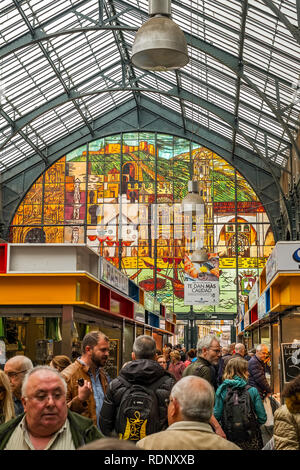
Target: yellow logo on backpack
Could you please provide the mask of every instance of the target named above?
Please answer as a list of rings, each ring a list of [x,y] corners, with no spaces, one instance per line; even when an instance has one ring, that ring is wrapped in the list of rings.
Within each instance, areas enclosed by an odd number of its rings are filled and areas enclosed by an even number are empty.
[[[146,431],[147,419],[145,420],[140,419],[141,417],[140,412],[135,410],[134,414],[134,418],[128,419],[127,417],[126,426],[123,436],[120,432],[119,437],[119,439],[137,441],[145,437],[146,437]]]

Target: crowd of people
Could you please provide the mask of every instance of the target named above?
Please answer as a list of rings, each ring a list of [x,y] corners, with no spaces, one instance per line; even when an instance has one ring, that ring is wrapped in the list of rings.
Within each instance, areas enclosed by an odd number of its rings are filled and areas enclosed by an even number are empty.
[[[109,354],[109,339],[101,331],[87,333],[82,342],[82,354],[72,362],[67,356],[54,356],[48,365],[33,366],[32,361],[25,356],[19,355],[8,359],[0,373],[0,450],[67,450],[112,449],[175,450],[255,450],[266,449],[287,450],[300,450],[300,375],[284,387],[282,395],[286,403],[282,405],[274,400],[266,372],[269,350],[263,343],[247,353],[244,345],[239,343],[221,348],[218,338],[211,335],[199,339],[196,348],[188,351],[180,345],[167,344],[159,351],[152,337],[145,335],[137,337],[133,345],[132,360],[124,364],[118,376],[111,380],[104,370]],[[264,429],[267,421],[266,404],[269,400],[272,406],[273,422],[266,433]]]

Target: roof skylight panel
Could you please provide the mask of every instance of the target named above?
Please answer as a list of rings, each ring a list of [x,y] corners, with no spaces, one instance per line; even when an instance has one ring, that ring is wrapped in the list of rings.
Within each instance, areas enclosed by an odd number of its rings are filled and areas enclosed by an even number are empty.
[[[241,134],[237,133],[236,136],[236,142],[240,145],[249,149],[253,150],[253,147]]]
[[[209,129],[214,131],[223,136],[229,138],[227,139],[232,139],[232,130],[228,129],[221,121],[217,122],[215,120],[209,119],[208,126]]]

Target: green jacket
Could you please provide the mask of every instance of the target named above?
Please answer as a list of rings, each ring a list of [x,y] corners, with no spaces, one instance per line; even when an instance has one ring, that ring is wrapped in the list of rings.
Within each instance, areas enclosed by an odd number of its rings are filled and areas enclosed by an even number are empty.
[[[89,443],[95,440],[103,437],[103,436],[94,425],[92,420],[69,410],[67,418],[69,421],[73,442],[76,449],[81,446]],[[4,450],[11,436],[18,425],[24,417],[24,413],[5,423],[0,426],[0,450]]]
[[[234,376],[234,378],[230,380],[228,379],[223,382],[218,388],[216,392],[215,400],[214,413],[215,418],[220,422],[222,418],[223,412],[224,401],[227,395],[228,387],[237,388],[243,388],[247,385],[247,381],[238,376]],[[255,387],[251,387],[248,391],[252,401],[257,419],[260,426],[266,422],[267,418],[263,403],[261,399],[258,391]]]

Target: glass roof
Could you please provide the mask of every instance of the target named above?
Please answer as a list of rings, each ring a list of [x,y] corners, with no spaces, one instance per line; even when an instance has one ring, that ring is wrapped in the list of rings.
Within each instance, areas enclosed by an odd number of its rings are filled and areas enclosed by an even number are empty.
[[[299,94],[299,59],[300,55],[299,10],[296,0],[172,0],[172,18],[186,34],[190,62],[178,72],[146,72],[135,68],[130,61],[132,46],[137,29],[148,19],[148,0],[2,0],[0,11],[0,174],[33,156],[47,163],[53,144],[77,131],[93,136],[96,121],[107,113],[134,99],[138,108],[141,97],[148,101],[149,109],[156,103],[160,105],[162,112],[170,109],[181,116],[182,126],[194,133],[201,127],[222,138],[225,146],[230,142],[234,153],[236,147],[250,151],[264,161],[270,168],[274,165],[286,170],[292,148],[300,156],[295,140],[299,124],[300,101]]]

